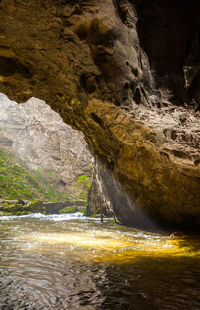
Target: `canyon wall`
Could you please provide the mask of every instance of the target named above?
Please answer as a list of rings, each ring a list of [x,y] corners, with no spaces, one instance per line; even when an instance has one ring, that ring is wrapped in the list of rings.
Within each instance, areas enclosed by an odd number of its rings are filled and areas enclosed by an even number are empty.
[[[56,187],[71,194],[75,194],[75,188],[77,185],[77,178],[83,174],[92,177],[91,167],[92,157],[87,147],[81,132],[74,130],[63,122],[60,116],[56,113],[47,105],[43,101],[33,98],[23,104],[19,105],[11,101],[4,95],[0,94],[0,147],[11,151],[27,165],[31,170],[36,170],[46,178],[50,182],[55,183]]]
[[[91,150],[98,157],[104,189],[120,222],[129,225],[138,225],[144,221],[143,215],[161,224],[185,227],[198,227],[200,220],[200,157],[199,153],[200,131],[200,75],[199,36],[200,4],[196,1],[184,2],[180,0],[168,1],[151,0],[49,0],[45,1],[11,0],[1,0],[0,5],[0,90],[18,102],[24,102],[33,97],[42,99],[62,116],[65,122],[82,131]]]

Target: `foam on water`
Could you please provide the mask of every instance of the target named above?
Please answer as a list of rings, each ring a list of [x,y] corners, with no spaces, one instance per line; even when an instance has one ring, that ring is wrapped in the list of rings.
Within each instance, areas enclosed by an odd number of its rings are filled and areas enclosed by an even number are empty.
[[[37,219],[55,221],[61,221],[65,220],[78,219],[85,218],[82,213],[78,212],[74,213],[66,214],[60,214],[46,215],[39,213],[25,215],[17,216],[2,216],[1,215],[0,220],[5,221],[7,220],[8,221],[23,219]]]
[[[84,216],[83,213],[79,212],[75,212],[77,213],[59,214],[46,215],[39,213],[37,213],[25,215],[21,215],[15,216],[16,215],[6,216],[0,216],[0,221],[10,221],[14,220],[33,219],[45,220],[54,221],[58,221],[77,220],[75,219],[82,220],[99,221],[100,221],[100,218],[92,218]],[[106,221],[110,219],[108,219],[103,220]]]

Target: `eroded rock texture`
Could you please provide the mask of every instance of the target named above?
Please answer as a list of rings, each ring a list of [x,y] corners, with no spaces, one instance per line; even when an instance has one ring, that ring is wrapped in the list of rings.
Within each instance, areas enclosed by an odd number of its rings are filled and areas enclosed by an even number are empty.
[[[12,99],[22,102],[33,96],[44,100],[61,115],[65,122],[83,131],[90,147],[98,156],[102,166],[102,177],[107,194],[120,221],[126,224],[138,224],[141,213],[161,223],[185,226],[197,226],[200,222],[200,157],[199,153],[200,127],[199,109],[200,105],[200,81],[199,36],[200,4],[196,1],[185,2],[178,0],[171,1],[163,0],[84,0],[49,0],[45,1],[11,0],[1,0],[0,5],[0,90],[5,93]]]

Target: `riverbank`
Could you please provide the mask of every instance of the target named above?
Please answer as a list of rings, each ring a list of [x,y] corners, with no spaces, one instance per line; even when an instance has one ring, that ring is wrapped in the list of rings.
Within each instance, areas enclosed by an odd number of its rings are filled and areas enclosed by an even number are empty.
[[[72,201],[56,202],[45,202],[37,201],[31,202],[33,201],[15,200],[0,200],[0,216],[20,215],[24,215],[37,213],[48,214],[46,215],[52,214],[56,214],[69,213],[80,212],[85,213],[85,209],[86,209],[84,202],[85,201],[76,200]]]

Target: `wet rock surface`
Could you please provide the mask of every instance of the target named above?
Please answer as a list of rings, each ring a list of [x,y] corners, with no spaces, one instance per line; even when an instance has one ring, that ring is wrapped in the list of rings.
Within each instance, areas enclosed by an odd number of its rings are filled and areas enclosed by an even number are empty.
[[[0,89],[12,99],[22,103],[33,96],[42,99],[61,115],[64,121],[83,132],[91,150],[97,154],[105,169],[109,171],[111,183],[109,190],[105,181],[105,187],[114,209],[121,223],[133,224],[136,217],[135,208],[157,222],[168,225],[187,227],[198,227],[200,215],[199,112],[199,23],[200,5],[195,1],[186,4],[179,0],[175,0],[172,5],[167,0],[161,1],[118,0],[112,1],[95,0],[79,1],[45,1],[29,2],[20,0],[11,4],[3,0],[0,5],[0,27],[2,34],[0,40]],[[123,202],[116,207],[114,197]]]

